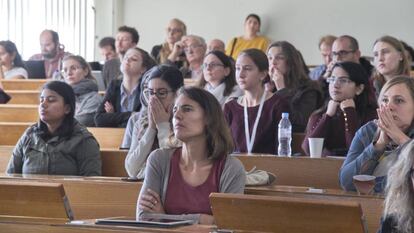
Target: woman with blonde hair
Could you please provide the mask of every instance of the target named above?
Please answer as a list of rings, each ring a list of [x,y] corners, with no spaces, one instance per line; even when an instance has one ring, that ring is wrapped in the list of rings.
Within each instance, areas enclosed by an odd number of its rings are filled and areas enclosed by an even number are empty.
[[[375,69],[373,76],[374,83],[373,83],[376,93],[377,98],[380,92],[383,85],[388,81],[394,77],[398,75],[410,75],[410,63],[403,45],[399,40],[393,37],[389,36],[384,36],[377,39],[374,44],[373,50]]]
[[[152,48],[151,53],[152,57],[153,57],[159,65],[166,62],[169,55],[173,52],[174,44],[179,41],[180,41],[182,37],[186,35],[186,26],[182,20],[174,18],[170,20],[166,29],[166,37],[165,42],[160,45],[157,45]],[[180,67],[182,66],[183,60],[185,60],[184,54],[179,54],[174,62]]]
[[[393,167],[391,167],[388,173],[388,180],[386,188],[385,208],[383,214],[383,219],[379,233],[410,233],[414,231],[414,155],[414,141],[412,140],[403,145],[398,153],[398,159]]]

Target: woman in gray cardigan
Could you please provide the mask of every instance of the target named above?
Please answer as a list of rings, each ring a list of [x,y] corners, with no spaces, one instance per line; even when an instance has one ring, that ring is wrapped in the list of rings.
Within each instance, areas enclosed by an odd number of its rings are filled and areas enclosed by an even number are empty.
[[[220,105],[213,95],[206,91],[195,87],[180,89],[173,111],[173,130],[176,138],[184,143],[181,148],[155,150],[148,158],[144,183],[139,196],[136,216],[145,217],[161,214],[175,215],[174,218],[189,219],[202,224],[212,224],[214,220],[210,206],[209,198],[210,192],[243,193],[245,182],[245,171],[240,161],[228,155],[233,151],[233,144],[230,130],[227,125]]]

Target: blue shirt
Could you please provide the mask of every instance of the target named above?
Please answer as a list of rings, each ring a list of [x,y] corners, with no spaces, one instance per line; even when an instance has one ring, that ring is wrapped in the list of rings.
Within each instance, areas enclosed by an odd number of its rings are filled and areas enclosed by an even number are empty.
[[[313,80],[317,80],[325,73],[327,68],[326,65],[321,65],[316,67],[309,73],[309,77]]]
[[[135,97],[138,93],[138,85],[134,88],[130,94],[129,96],[127,92],[127,91],[123,85],[123,81],[120,86],[121,101],[120,104],[121,108],[121,112],[133,112],[134,108],[134,103]]]

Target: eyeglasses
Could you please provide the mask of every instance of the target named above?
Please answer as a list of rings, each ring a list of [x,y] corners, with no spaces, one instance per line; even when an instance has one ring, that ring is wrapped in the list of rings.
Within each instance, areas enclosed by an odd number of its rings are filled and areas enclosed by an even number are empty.
[[[198,44],[191,44],[193,45],[186,46],[184,49],[185,52],[187,52],[191,50],[189,49],[193,50],[197,48],[202,47],[202,45]]]
[[[334,57],[343,57],[351,53],[353,53],[356,51],[354,50],[348,50],[350,51],[345,50],[341,50],[337,52],[333,51],[332,52],[331,56]]]
[[[69,66],[71,67],[66,67],[61,70],[62,75],[63,74],[66,74],[70,72],[70,71],[75,72],[77,70],[82,69],[82,67],[76,66]]]
[[[144,96],[147,100],[148,101],[150,97],[150,96],[155,95],[160,99],[164,99],[169,95],[167,94],[174,91],[170,90],[169,90],[165,88],[162,88],[155,90],[148,88],[144,90]]]
[[[339,77],[332,76],[326,79],[326,80],[329,84],[333,84],[337,83],[341,86],[342,86],[349,83],[354,82],[348,78],[350,77],[343,76]]]
[[[203,63],[202,66],[203,69],[214,69],[218,67],[224,67],[224,65],[222,64],[217,63],[213,63],[207,64],[209,63]]]

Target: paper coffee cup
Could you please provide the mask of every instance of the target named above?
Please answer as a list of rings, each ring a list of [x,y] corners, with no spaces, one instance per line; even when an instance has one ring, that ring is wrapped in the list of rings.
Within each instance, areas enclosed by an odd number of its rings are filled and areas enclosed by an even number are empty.
[[[310,157],[313,158],[321,158],[322,154],[324,138],[308,138],[310,151]]]

